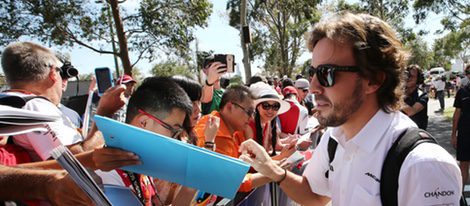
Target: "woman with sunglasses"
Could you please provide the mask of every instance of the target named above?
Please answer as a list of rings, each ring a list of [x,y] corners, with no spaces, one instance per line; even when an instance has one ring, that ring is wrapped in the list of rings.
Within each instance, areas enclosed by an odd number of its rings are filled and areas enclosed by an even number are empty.
[[[285,145],[280,142],[278,132],[276,120],[277,115],[281,114],[289,110],[290,106],[289,104],[281,99],[273,88],[266,84],[262,82],[258,82],[249,87],[251,91],[257,99],[254,100],[255,108],[255,114],[254,121],[250,122],[250,125],[252,134],[248,136],[252,136],[254,140],[264,147],[266,151],[270,152],[272,156],[276,156],[276,150],[282,149]],[[288,154],[283,153],[283,155],[278,156],[273,158],[279,160],[282,158],[287,156]],[[250,134],[250,131],[246,132]]]

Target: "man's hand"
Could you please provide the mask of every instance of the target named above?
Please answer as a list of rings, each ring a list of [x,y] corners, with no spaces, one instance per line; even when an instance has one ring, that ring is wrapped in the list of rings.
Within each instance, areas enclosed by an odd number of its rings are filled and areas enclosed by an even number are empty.
[[[122,84],[121,85],[117,85],[108,89],[101,97],[98,105],[96,114],[104,116],[111,116],[123,106],[125,105],[126,99],[124,95],[124,91],[126,90],[126,86]]]
[[[219,62],[214,62],[210,64],[209,68],[207,68],[207,74],[206,72],[207,77],[207,81],[209,84],[213,84],[220,79],[220,78],[227,70],[226,65]]]
[[[457,138],[455,134],[452,134],[451,139],[451,144],[455,150],[456,148],[457,150]]]
[[[211,115],[208,120],[207,124],[206,124],[204,133],[206,142],[214,142],[216,135],[220,125],[220,118],[216,116],[213,116]]]
[[[269,177],[271,179],[276,181],[280,178],[275,175],[279,173],[273,171],[281,171],[282,174],[284,170],[277,165],[271,158],[262,146],[261,146],[253,140],[250,139],[242,143],[239,150],[241,154],[240,159],[248,163],[257,171],[265,176]]]
[[[48,201],[53,205],[61,206],[62,205],[94,205],[90,198],[86,194],[71,178],[66,171],[62,171],[64,172],[60,172],[52,177],[50,182],[45,186],[47,190],[45,190]]]
[[[125,166],[132,165],[136,165],[141,164],[137,155],[133,153],[114,148],[108,148],[104,147],[104,148],[95,149],[92,153],[93,157],[92,157],[95,167],[94,169],[99,169],[104,171],[108,171]]]

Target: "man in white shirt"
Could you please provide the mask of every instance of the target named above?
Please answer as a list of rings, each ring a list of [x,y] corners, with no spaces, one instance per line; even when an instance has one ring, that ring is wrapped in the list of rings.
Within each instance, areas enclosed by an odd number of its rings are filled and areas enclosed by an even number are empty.
[[[240,150],[242,154],[240,158],[249,163],[259,172],[279,184],[282,190],[295,201],[303,205],[323,205],[331,200],[332,205],[349,205],[354,206],[381,205],[380,182],[383,162],[390,148],[399,135],[411,127],[416,127],[412,120],[398,111],[401,92],[399,87],[407,55],[391,27],[379,18],[364,14],[340,13],[317,24],[311,33],[308,44],[312,55],[312,67],[314,71],[310,90],[314,94],[317,111],[316,116],[321,124],[329,127],[313,155],[303,175],[298,176],[283,169],[273,162],[260,146],[251,140],[242,143]],[[398,205],[458,205],[462,189],[460,171],[453,157],[439,145],[430,143],[422,143],[410,152],[403,162],[398,180]],[[338,143],[334,158],[330,165],[327,146],[329,138],[335,139]]]
[[[58,107],[62,96],[63,88],[63,83],[61,75],[61,71],[62,64],[51,50],[36,44],[29,42],[17,42],[9,45],[2,51],[2,66],[7,82],[11,89],[5,92],[8,94],[24,97],[41,96],[44,98],[35,98],[26,102],[23,109],[53,114],[63,117],[60,120],[46,124],[47,132],[32,132],[14,136],[13,139],[16,144],[21,146],[27,150],[32,157],[33,161],[46,160],[50,158],[50,151],[60,144],[65,145],[74,153],[78,153],[94,149],[103,146],[104,142],[101,136],[95,133],[95,129],[85,137],[81,134],[79,130],[63,113]],[[116,109],[107,107],[98,107],[99,114],[108,116],[111,111],[116,111]],[[116,103],[115,106],[123,106]]]
[[[437,112],[443,112],[445,107],[444,97],[445,85],[445,81],[446,77],[444,76],[439,76],[431,82],[433,86],[436,90],[436,97],[438,98],[440,105],[440,110],[435,111]]]

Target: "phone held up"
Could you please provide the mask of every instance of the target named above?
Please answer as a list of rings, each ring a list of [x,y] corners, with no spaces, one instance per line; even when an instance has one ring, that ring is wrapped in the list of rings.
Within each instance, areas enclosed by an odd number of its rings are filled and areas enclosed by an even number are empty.
[[[98,95],[100,96],[109,88],[113,86],[113,81],[111,72],[109,68],[105,67],[100,67],[102,68],[96,68],[95,71],[96,80],[98,88]]]
[[[226,65],[226,72],[231,73],[235,72],[234,71],[235,65],[235,56],[232,54],[215,54],[212,56],[210,56],[205,59],[204,58],[203,68],[207,68],[207,66],[214,62],[219,62]]]

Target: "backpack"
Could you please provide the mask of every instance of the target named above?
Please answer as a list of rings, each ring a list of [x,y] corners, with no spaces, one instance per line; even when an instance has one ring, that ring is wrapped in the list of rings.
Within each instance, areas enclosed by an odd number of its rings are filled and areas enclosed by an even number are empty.
[[[409,128],[400,135],[389,150],[387,154],[382,167],[380,185],[380,191],[381,201],[383,206],[398,206],[398,180],[401,167],[407,155],[418,145],[425,142],[438,144],[436,140],[426,131],[418,128]],[[331,164],[334,159],[338,143],[332,138],[328,137],[328,146],[327,146],[329,161],[329,169],[325,173],[325,177],[328,178],[329,171],[334,169]],[[460,206],[468,206],[463,195],[462,196],[460,202]]]

